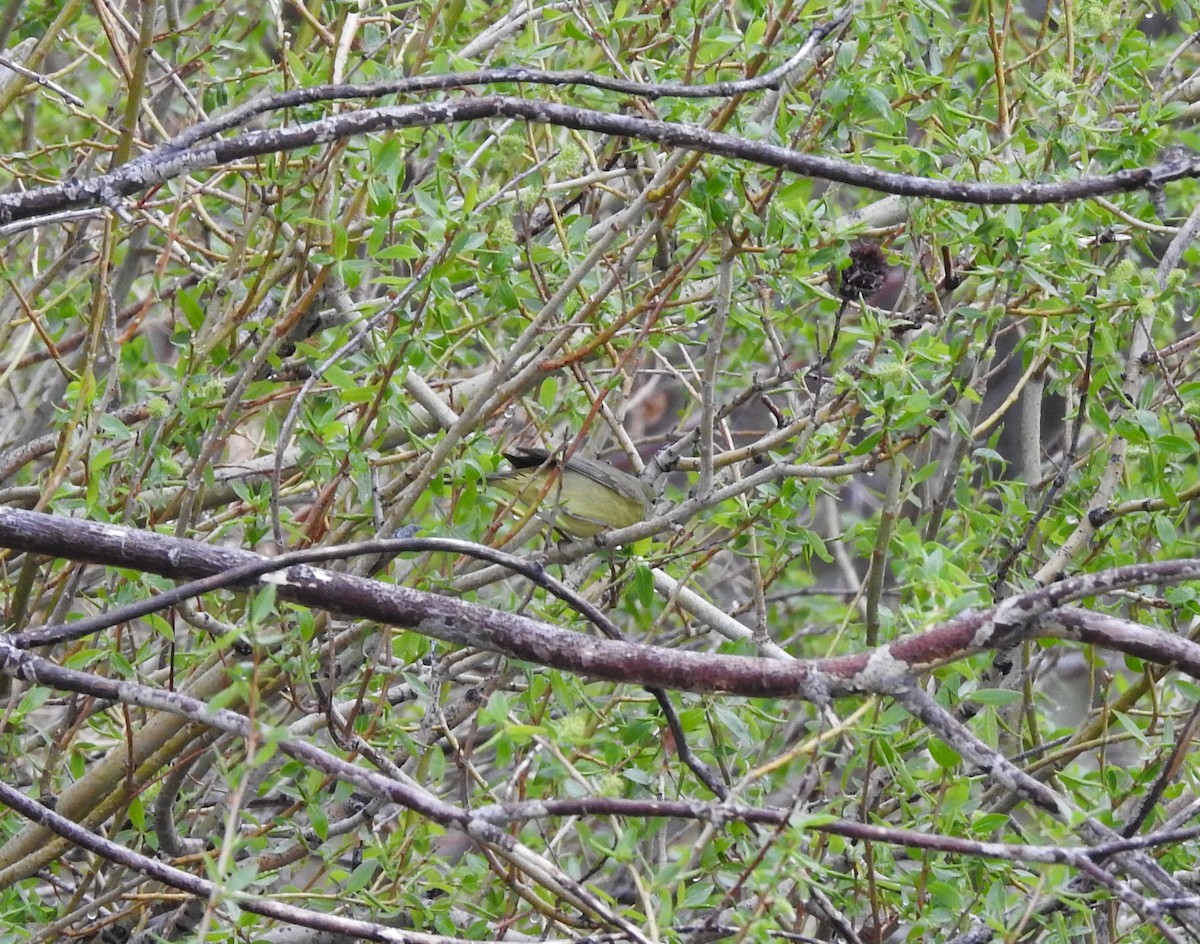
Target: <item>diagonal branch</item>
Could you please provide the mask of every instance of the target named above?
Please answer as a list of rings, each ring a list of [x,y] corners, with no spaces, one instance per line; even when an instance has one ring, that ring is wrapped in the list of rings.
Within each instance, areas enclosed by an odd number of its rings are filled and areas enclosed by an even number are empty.
[[[249,132],[235,137],[204,143],[182,150],[167,144],[108,173],[25,192],[0,195],[0,224],[11,224],[79,207],[118,206],[120,199],[144,192],[175,178],[247,158],[329,143],[354,136],[408,128],[507,118],[635,139],[741,160],[806,176],[898,195],[988,205],[1066,203],[1101,195],[1162,187],[1166,183],[1200,175],[1200,157],[1187,154],[1149,166],[1056,182],[981,183],[935,179],[871,168],[845,160],[817,156],[702,128],[519,98],[494,96],[475,99],[373,108],[332,115],[316,121],[274,129]]]
[[[0,670],[14,677],[123,704],[131,704],[158,710],[246,738],[256,737],[263,741],[271,740],[289,756],[325,773],[400,804],[443,827],[464,833],[578,908],[582,912],[623,930],[637,944],[650,944],[635,925],[550,862],[496,826],[435,796],[415,783],[402,782],[356,766],[304,740],[293,738],[274,738],[270,728],[230,709],[212,708],[203,701],[175,691],[165,691],[135,682],[103,678],[86,672],[69,669],[12,647],[11,643],[0,637]],[[43,817],[34,820],[59,831]]]
[[[726,98],[761,91],[780,90],[791,72],[808,57],[822,40],[849,22],[852,7],[848,6],[833,18],[813,29],[809,36],[783,64],[761,75],[745,79],[702,84],[656,83],[627,80],[580,70],[544,70],[518,66],[483,69],[470,72],[423,75],[366,83],[350,83],[301,87],[251,101],[214,118],[187,128],[168,143],[169,148],[180,150],[190,147],[200,141],[244,125],[260,115],[311,104],[379,98],[395,95],[413,95],[491,85],[508,84],[542,85],[555,87],[583,86],[651,100],[663,98],[687,99]]]
[[[727,693],[750,697],[787,697],[823,704],[833,697],[866,693],[891,693],[907,683],[909,674],[1039,634],[1080,639],[1176,666],[1200,679],[1200,646],[1133,624],[1090,620],[1086,633],[1075,625],[1069,609],[1058,622],[1055,611],[1075,601],[1117,589],[1200,580],[1200,558],[1139,564],[1076,577],[1020,594],[989,610],[965,612],[942,624],[875,649],[830,658],[794,661],[695,652],[590,637],[536,620],[446,596],[283,561],[272,561],[247,551],[217,547],[124,527],[0,506],[0,546],[185,579],[222,576],[215,582],[245,586],[251,572],[279,569],[258,579],[274,586],[279,597],[305,605],[414,630],[432,638],[486,650],[592,678],[698,693]],[[21,656],[20,641],[36,645],[38,636],[0,636],[0,662]],[[328,548],[303,553],[344,556],[345,549]],[[377,552],[386,542],[369,547]],[[202,590],[215,589],[208,580]]]
[[[230,888],[223,888],[216,883],[136,852],[101,836],[29,797],[10,785],[0,782],[0,802],[83,849],[162,883],[206,899],[217,897],[234,902],[245,911],[342,937],[399,944],[458,944],[455,938],[391,928],[377,923],[311,910]]]
[[[1023,771],[999,752],[986,744],[917,684],[899,685],[894,694],[896,700],[967,761],[1010,790],[1059,821],[1070,824],[1088,846],[1120,842],[1120,835],[1097,819],[1087,816],[1066,797]],[[1185,900],[1186,906],[1174,912],[1177,919],[1195,936],[1200,930],[1200,912],[1185,886],[1155,861],[1135,848],[1114,854],[1116,864],[1160,898]],[[1122,902],[1153,923],[1168,941],[1180,942],[1181,938],[1162,921],[1167,909],[1161,901],[1146,896],[1132,886],[1106,873],[1092,860],[1084,860],[1078,863],[1091,880],[1103,885]]]

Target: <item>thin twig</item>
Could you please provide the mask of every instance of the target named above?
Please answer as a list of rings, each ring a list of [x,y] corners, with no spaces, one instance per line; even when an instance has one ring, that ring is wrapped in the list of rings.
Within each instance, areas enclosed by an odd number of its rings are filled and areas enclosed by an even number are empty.
[[[71,104],[82,108],[86,103],[80,98],[61,86],[49,79],[45,76],[24,67],[6,56],[0,56],[0,65],[36,83],[40,86],[54,92]]]

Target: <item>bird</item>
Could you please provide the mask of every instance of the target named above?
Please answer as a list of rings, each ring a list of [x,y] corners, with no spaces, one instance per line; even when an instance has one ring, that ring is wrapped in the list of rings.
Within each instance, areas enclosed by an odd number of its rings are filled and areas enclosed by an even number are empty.
[[[514,497],[515,504],[524,512],[533,510],[565,536],[580,539],[589,538],[608,530],[631,526],[647,518],[653,499],[650,488],[642,480],[603,461],[575,456],[564,461],[549,451],[541,448],[517,447],[503,455],[513,468],[488,475],[488,482]]]

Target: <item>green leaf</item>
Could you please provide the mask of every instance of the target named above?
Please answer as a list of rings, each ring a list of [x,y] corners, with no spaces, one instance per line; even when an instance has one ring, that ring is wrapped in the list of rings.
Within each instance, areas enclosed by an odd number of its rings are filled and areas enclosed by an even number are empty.
[[[961,764],[961,757],[956,752],[943,742],[932,738],[928,743],[928,749],[935,762],[944,769],[949,770],[957,769]]]
[[[967,696],[968,700],[987,706],[1000,707],[1018,703],[1023,700],[1023,695],[1017,691],[1006,689],[978,689]]]

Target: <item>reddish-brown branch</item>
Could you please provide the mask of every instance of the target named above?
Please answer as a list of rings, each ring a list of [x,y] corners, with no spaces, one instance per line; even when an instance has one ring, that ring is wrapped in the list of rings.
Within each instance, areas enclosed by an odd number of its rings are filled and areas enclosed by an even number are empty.
[[[914,673],[990,648],[1007,646],[1036,635],[1078,639],[1171,665],[1200,678],[1200,646],[1178,637],[1123,621],[1079,620],[1080,611],[1059,609],[1072,602],[1116,589],[1200,580],[1200,560],[1191,559],[1133,565],[1064,580],[1014,597],[989,610],[967,612],[933,628],[868,651],[826,659],[786,661],[685,651],[590,637],[521,616],[453,598],[299,564],[287,567],[287,560],[324,559],[349,553],[344,549],[321,548],[276,562],[246,551],[217,547],[140,530],[9,508],[0,508],[0,546],[105,565],[132,568],[183,580],[211,577],[242,567],[242,573],[211,581],[205,589],[254,582],[245,570],[281,569],[257,579],[275,586],[281,599],[410,629],[441,640],[491,651],[592,678],[701,693],[726,693],[749,697],[786,697],[824,703],[831,698],[860,693],[893,694],[907,687]],[[382,542],[363,542],[354,553],[379,553],[390,548]],[[36,633],[25,639],[20,634],[8,637],[9,645],[39,645]]]

